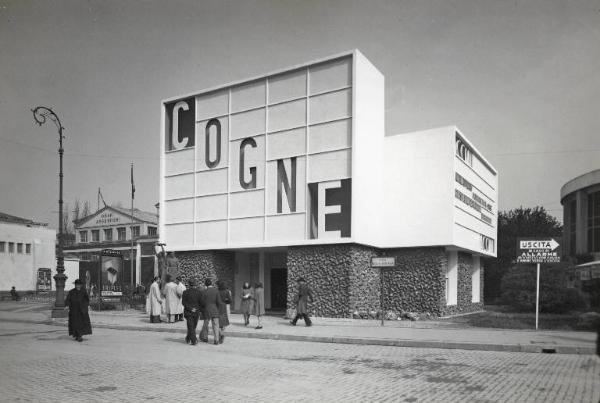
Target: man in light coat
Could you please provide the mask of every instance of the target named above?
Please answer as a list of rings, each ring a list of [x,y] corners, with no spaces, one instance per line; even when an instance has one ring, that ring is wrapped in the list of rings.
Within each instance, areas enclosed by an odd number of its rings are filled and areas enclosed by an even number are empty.
[[[177,294],[177,284],[173,280],[171,275],[167,274],[166,279],[166,284],[164,288],[163,292],[165,296],[165,313],[167,316],[168,323],[173,323],[176,321],[175,319],[178,312],[178,306],[180,303],[180,298]]]
[[[177,288],[176,290],[178,298],[179,298],[177,307],[176,316],[176,321],[182,321],[184,320],[183,315],[184,311],[184,307],[182,303],[182,296],[186,288],[182,281],[180,276],[179,275],[176,279]]]
[[[150,314],[150,323],[158,323],[162,322],[160,318],[161,311],[162,301],[160,290],[160,277],[156,276],[150,288],[149,294]]]

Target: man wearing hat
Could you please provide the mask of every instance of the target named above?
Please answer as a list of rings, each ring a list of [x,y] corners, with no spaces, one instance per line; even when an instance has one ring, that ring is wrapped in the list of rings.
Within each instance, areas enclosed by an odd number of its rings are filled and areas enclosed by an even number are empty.
[[[197,287],[196,281],[193,279],[188,280],[188,288],[186,288],[182,295],[182,302],[184,309],[183,315],[187,322],[187,328],[186,343],[193,345],[197,344],[196,330],[199,318],[199,316],[203,309],[202,302],[202,296],[201,292]]]
[[[69,335],[73,336],[78,342],[83,342],[82,336],[92,334],[91,322],[90,321],[88,309],[89,305],[89,297],[86,291],[82,286],[82,281],[78,279],[74,281],[75,287],[74,289],[70,290],[65,301],[65,308],[69,308],[69,314],[68,327]]]
[[[312,323],[308,315],[308,302],[313,302],[313,295],[311,290],[306,283],[304,279],[301,276],[297,281],[299,285],[299,289],[298,294],[295,300],[297,306],[296,309],[296,317],[289,323],[295,327],[298,319],[303,318],[306,326],[311,326]]]

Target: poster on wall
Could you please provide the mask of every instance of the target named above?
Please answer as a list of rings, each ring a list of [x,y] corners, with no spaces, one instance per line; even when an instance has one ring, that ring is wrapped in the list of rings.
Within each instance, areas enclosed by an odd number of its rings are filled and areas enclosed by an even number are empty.
[[[93,262],[82,262],[86,264],[82,264],[80,261],[79,272],[79,279],[83,280],[83,285],[91,298],[98,297],[99,289],[99,271],[97,261]]]
[[[120,252],[112,250],[103,250],[101,254],[100,264],[101,282],[101,296],[122,296],[123,274],[123,257]]]
[[[51,269],[47,268],[40,268],[38,269],[37,282],[37,291],[50,291],[51,289]]]

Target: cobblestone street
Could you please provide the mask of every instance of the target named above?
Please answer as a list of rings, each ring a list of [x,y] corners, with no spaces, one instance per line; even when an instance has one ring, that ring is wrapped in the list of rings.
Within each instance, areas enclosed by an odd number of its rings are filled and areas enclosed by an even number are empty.
[[[459,401],[500,402],[597,402],[600,397],[600,359],[591,355],[540,354],[408,348],[228,338],[223,345],[215,346],[202,343],[194,347],[184,344],[183,335],[152,332],[98,329],[82,343],[74,342],[63,328],[37,324],[3,323],[0,332],[0,379],[1,401],[20,402],[93,401],[101,402],[174,401],[326,401],[455,402]]]

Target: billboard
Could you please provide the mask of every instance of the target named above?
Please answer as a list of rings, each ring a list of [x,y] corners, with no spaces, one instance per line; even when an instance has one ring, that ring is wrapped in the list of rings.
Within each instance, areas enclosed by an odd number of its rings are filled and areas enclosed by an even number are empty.
[[[112,250],[103,250],[100,257],[101,295],[104,296],[121,296],[123,288],[123,257],[120,252]]]

